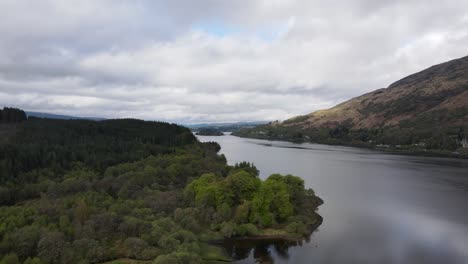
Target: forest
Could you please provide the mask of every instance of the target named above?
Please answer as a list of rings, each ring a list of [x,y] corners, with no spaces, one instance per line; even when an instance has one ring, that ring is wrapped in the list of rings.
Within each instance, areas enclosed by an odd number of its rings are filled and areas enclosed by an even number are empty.
[[[18,118],[2,122],[0,129],[0,135],[7,135],[0,143],[0,264],[91,263],[165,263],[214,263],[229,261],[230,257],[210,242],[227,238],[251,236],[280,236],[286,239],[301,239],[311,233],[322,221],[316,210],[322,202],[311,189],[306,189],[303,180],[296,176],[274,174],[264,180],[260,179],[258,169],[247,161],[229,166],[224,156],[219,154],[220,146],[215,142],[200,143],[188,128],[161,122],[152,122],[130,119],[94,121],[84,120],[58,120],[35,118]],[[13,110],[21,116],[21,110]]]

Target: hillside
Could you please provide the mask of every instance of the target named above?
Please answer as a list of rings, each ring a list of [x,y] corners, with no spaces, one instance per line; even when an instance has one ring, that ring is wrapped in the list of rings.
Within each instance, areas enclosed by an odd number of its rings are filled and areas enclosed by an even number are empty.
[[[225,134],[219,129],[208,127],[205,128],[199,128],[197,132],[196,131],[196,135],[205,136],[221,136]]]
[[[233,132],[243,128],[250,128],[254,127],[258,125],[263,125],[269,123],[265,121],[258,121],[254,122],[246,122],[224,123],[209,123],[199,124],[183,125],[189,128],[193,131],[196,132],[200,132],[200,130],[204,129],[217,130],[221,132]]]
[[[98,121],[105,120],[104,118],[96,117],[78,117],[74,116],[62,115],[47,113],[40,112],[26,111],[27,116],[30,117],[46,118],[51,119],[63,119],[67,120],[76,119],[81,119]]]
[[[288,120],[241,131],[235,134],[241,136],[275,139],[281,139],[302,141],[307,140],[324,143],[348,144],[397,145],[412,145],[419,144],[430,149],[455,150],[461,146],[461,142],[466,136],[468,125],[468,56],[437,65],[394,82],[387,88],[377,90],[349,100],[329,109],[317,111],[307,115],[295,117]]]

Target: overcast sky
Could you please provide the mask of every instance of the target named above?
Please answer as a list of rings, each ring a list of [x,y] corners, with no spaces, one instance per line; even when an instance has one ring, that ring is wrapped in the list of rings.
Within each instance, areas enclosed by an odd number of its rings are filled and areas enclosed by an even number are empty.
[[[267,120],[279,120],[329,107],[366,92],[385,87],[403,77],[437,63],[468,55],[468,0],[355,0],[351,1],[275,0],[43,0],[0,0],[0,105],[18,107],[28,110],[81,116],[128,117],[186,123]]]

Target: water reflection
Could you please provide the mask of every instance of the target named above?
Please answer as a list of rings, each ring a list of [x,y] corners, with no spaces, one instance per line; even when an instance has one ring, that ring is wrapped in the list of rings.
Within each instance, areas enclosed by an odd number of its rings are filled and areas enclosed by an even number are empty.
[[[363,149],[312,144],[303,144],[299,145],[285,142],[270,142],[226,136],[224,137],[202,137],[206,141],[218,141],[230,164],[242,161],[253,162],[261,172],[262,179],[275,172],[297,175],[303,177],[308,188],[313,188],[326,203],[319,208],[319,213],[324,219],[319,231],[312,234],[309,242],[305,241],[301,244],[263,243],[253,244],[243,241],[227,247],[240,263],[252,263],[259,262],[281,264],[319,263],[394,264],[435,263],[468,264],[468,161],[464,160],[394,155]]]
[[[375,210],[371,213],[357,210],[357,213],[365,215],[365,219],[352,214],[346,219],[330,219],[332,225],[338,228],[321,235],[325,235],[328,241],[319,246],[314,238],[321,233],[317,231],[303,241],[294,242],[281,240],[237,239],[225,240],[222,245],[235,262],[240,264],[249,263],[275,264],[284,263],[375,263],[387,264],[398,263],[414,263],[437,264],[441,263],[458,264],[467,263],[468,258],[467,229],[462,225],[452,223],[443,219],[428,219],[425,214],[407,211],[397,215],[391,215],[392,207]]]
[[[228,239],[223,241],[222,245],[233,260],[239,261],[238,263],[242,263],[244,262],[238,260],[247,260],[248,262],[265,263],[275,263],[275,259],[288,260],[290,256],[289,253],[289,248],[303,245],[303,241],[289,241],[278,239]],[[304,242],[310,242],[310,235]]]

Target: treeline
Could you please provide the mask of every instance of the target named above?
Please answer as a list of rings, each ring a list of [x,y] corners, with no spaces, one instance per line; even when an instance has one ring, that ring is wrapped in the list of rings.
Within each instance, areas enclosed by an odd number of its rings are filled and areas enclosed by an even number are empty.
[[[188,129],[177,125],[159,122],[148,122],[130,119],[97,121],[83,120],[67,120],[32,118],[28,122],[24,122],[14,136],[5,144],[0,145],[0,184],[10,180],[19,183],[28,183],[37,179],[32,179],[24,173],[37,169],[49,168],[56,174],[70,169],[75,162],[82,162],[87,166],[102,173],[107,167],[118,163],[138,160],[153,155],[172,152],[175,147],[195,143],[196,139]]]
[[[299,177],[274,175],[263,181],[258,178],[258,170],[253,164],[245,163],[228,166],[224,155],[217,155],[221,147],[216,143],[199,143],[188,129],[172,124],[134,120],[109,120],[103,121],[31,119],[22,123],[11,139],[1,145],[0,224],[0,263],[24,263],[28,264],[49,263],[99,263],[125,258],[151,261],[156,264],[165,263],[203,263],[212,258],[226,258],[204,241],[226,237],[264,234],[264,228],[272,228],[285,235],[300,237],[311,232],[311,225],[320,223],[320,218],[315,212],[321,201],[312,191],[304,189],[304,183]]]
[[[27,120],[27,116],[25,112],[24,111],[19,109],[13,108],[4,107],[2,111],[2,109],[0,109],[0,123],[15,123]]]

